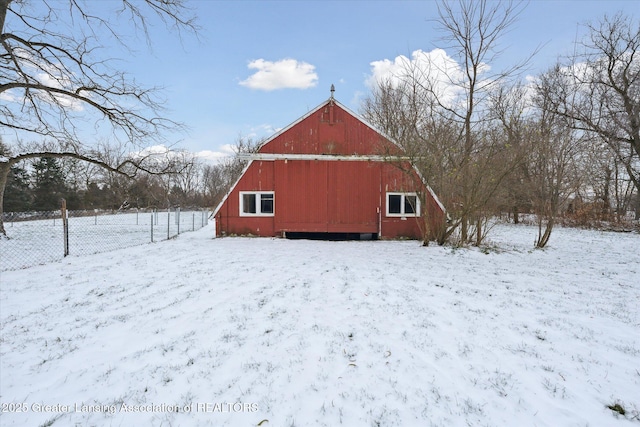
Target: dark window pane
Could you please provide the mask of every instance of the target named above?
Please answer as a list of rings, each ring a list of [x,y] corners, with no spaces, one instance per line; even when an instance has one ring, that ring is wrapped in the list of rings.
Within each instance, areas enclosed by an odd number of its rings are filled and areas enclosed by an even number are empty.
[[[254,194],[243,194],[243,213],[255,214],[256,212],[256,195]]]
[[[261,213],[266,214],[270,214],[274,213],[274,198],[273,194],[261,194]]]
[[[416,212],[416,196],[411,195],[407,195],[406,197],[405,195],[404,213],[407,214],[415,214]]]
[[[400,195],[395,195],[391,194],[389,195],[388,196],[388,212],[391,214],[401,214],[401,202],[402,196]]]

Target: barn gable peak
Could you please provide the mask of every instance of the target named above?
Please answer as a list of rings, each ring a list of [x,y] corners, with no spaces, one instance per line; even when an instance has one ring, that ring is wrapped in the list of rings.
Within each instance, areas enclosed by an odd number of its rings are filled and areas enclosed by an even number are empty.
[[[399,149],[399,145],[384,133],[339,102],[334,96],[335,87],[332,83],[330,97],[287,126],[283,128],[264,141],[255,152],[280,153],[284,152],[301,154],[309,151],[308,145],[306,148],[300,146],[301,138],[308,143],[319,142],[318,137],[322,140],[329,139],[345,139],[345,129],[353,129],[353,124],[357,123],[375,133],[380,137],[380,141],[385,140],[392,146]],[[379,154],[377,151],[373,153],[374,148],[370,147],[361,152],[362,146],[355,151],[341,152],[334,152],[332,147],[311,148],[313,153],[320,153],[329,149],[329,154],[346,154],[350,155],[359,154]],[[288,140],[297,141],[294,146],[292,143],[287,144]],[[334,130],[327,129],[321,130],[322,125]],[[321,123],[313,123],[317,119]],[[323,141],[329,145],[331,141]],[[344,123],[345,119],[349,124]]]

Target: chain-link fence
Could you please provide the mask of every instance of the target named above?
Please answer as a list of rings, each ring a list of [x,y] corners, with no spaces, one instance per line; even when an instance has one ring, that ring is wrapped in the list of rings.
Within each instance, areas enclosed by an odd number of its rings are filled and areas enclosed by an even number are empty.
[[[0,271],[13,270],[60,260],[67,255],[74,256],[99,253],[172,238],[182,233],[199,229],[207,225],[209,212],[205,210],[180,210],[180,208],[160,210],[133,210],[115,213],[100,211],[66,211],[66,228],[62,211],[5,213],[3,217],[7,238],[0,237]]]

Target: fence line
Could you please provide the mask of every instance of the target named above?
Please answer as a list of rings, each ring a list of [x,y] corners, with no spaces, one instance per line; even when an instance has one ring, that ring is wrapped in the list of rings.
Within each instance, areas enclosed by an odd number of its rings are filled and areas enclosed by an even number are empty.
[[[105,252],[142,244],[170,239],[182,233],[198,230],[208,224],[209,211],[205,210],[189,210],[183,211],[179,208],[161,210],[130,210],[126,212],[82,211],[61,210],[48,212],[35,212],[5,213],[3,217],[8,239],[0,238],[0,271],[19,269],[60,260],[67,256],[78,256]]]

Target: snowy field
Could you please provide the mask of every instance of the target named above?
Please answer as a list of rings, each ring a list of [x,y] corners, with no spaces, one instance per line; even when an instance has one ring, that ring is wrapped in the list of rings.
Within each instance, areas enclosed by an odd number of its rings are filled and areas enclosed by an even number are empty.
[[[69,256],[76,256],[106,252],[174,237],[180,233],[197,230],[207,223],[208,212],[204,211],[164,212],[151,213],[122,213],[72,217],[68,218],[69,234]],[[62,221],[59,213],[54,216],[54,212],[48,212],[53,215],[48,219],[24,221],[6,221],[5,226],[9,239],[0,239],[0,271],[20,269],[62,260],[64,256],[64,234]]]
[[[536,229],[526,226],[499,225],[492,231],[490,250],[423,247],[413,241],[344,242],[294,241],[263,238],[214,238],[212,225],[172,240],[129,248],[103,255],[68,258],[61,262],[0,274],[0,426],[621,426],[640,426],[640,235],[558,228],[546,250],[532,250]]]

